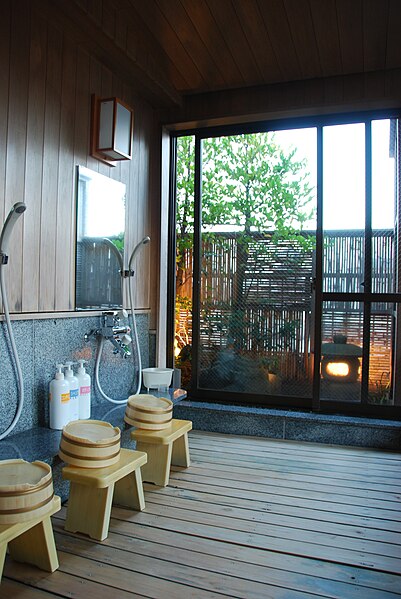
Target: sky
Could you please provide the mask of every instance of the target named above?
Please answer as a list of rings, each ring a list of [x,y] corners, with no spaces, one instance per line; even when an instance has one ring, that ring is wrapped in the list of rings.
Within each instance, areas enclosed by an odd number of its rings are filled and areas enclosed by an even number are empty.
[[[117,236],[125,231],[125,198],[126,186],[122,183],[83,167],[79,167],[80,178],[83,178],[86,183],[87,196],[84,198],[79,198],[79,202],[86,202],[81,213],[85,216],[80,223],[80,235],[90,237],[112,237]]]
[[[365,127],[363,123],[329,126],[323,128],[323,229],[364,229],[365,213]],[[372,228],[377,229],[394,228],[394,159],[389,157],[389,136],[390,120],[375,120],[372,125]],[[284,148],[297,148],[296,159],[306,158],[308,164],[307,170],[311,173],[310,182],[313,187],[316,183],[316,128],[280,131],[275,132],[276,142]]]

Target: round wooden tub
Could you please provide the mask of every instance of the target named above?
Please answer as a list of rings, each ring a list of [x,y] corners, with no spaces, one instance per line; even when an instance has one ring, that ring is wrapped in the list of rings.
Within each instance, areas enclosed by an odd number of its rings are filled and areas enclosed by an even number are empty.
[[[166,398],[158,398],[152,395],[140,394],[131,396],[128,400],[124,418],[125,422],[137,428],[148,430],[163,430],[171,425],[173,405],[172,401]]]
[[[51,508],[54,494],[53,490],[52,471],[49,465],[39,460],[31,463],[21,459],[0,460],[0,524],[11,524],[25,522],[43,515]]]
[[[77,420],[69,423],[63,428],[59,451],[59,457],[69,465],[87,468],[98,468],[110,466],[118,462],[120,455],[120,429],[104,421],[92,420]]]

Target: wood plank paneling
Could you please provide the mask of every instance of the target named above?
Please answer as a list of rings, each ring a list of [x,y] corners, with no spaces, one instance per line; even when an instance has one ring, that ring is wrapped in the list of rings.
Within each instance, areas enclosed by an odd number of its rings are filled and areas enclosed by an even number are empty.
[[[383,451],[229,435],[191,431],[189,438],[192,464],[189,468],[173,467],[168,487],[162,488],[149,484],[144,485],[146,508],[141,513],[113,506],[108,537],[101,543],[64,530],[66,507],[52,518],[60,565],[59,570],[50,576],[30,566],[17,564],[7,557],[4,582],[18,584],[23,592],[25,584],[67,597],[71,592],[79,598],[93,599],[98,586],[100,599],[110,596],[126,597],[128,592],[138,592],[147,597],[201,598],[232,597],[247,599],[307,599],[319,597],[329,599],[399,599],[401,595],[401,531],[399,519],[399,495],[394,503],[394,489],[401,487],[401,458],[399,454]],[[341,496],[336,490],[339,479],[351,472],[361,480],[357,489],[353,477],[342,480]],[[298,471],[298,488],[293,488],[292,470]],[[311,483],[311,471],[315,471],[319,484]],[[277,476],[282,482],[285,490],[276,487]],[[375,488],[376,500],[371,499],[372,484]],[[387,503],[396,504],[396,508],[387,510]],[[382,470],[387,473],[385,480],[380,480]]]
[[[219,58],[212,46],[204,42],[198,33],[196,26],[188,16],[182,5],[180,0],[157,0],[159,6],[170,25],[174,27],[176,33],[185,49],[194,59],[195,64],[202,76],[205,82],[213,88],[222,86],[226,81],[222,72],[218,65]]]
[[[66,38],[63,47],[62,74],[60,132],[60,150],[58,168],[58,179],[56,225],[57,231],[55,256],[57,267],[55,275],[55,304],[58,310],[66,311],[74,309],[75,298],[73,293],[75,279],[74,256],[74,245],[70,245],[73,236],[75,213],[73,198],[74,198],[75,175],[74,152],[75,104],[76,89],[75,91],[77,61],[76,47]],[[68,282],[66,291],[64,282]]]
[[[55,293],[56,267],[55,254],[56,256],[57,214],[58,168],[60,149],[60,122],[62,75],[62,32],[55,27],[48,30],[47,71],[45,109],[45,125],[43,155],[43,185],[41,209],[40,256],[39,287],[39,311],[56,311]]]
[[[212,0],[205,0],[220,30],[221,35],[225,41],[244,80],[247,85],[255,85],[260,81],[261,73],[251,49],[251,41],[245,36],[244,31],[230,0],[221,0],[217,3]]]
[[[30,250],[23,253],[23,269],[22,302],[23,309],[30,312],[38,312],[40,249],[40,228],[41,214],[38,208],[41,202],[42,192],[43,155],[45,110],[46,78],[47,52],[47,23],[35,10],[32,14],[30,59],[29,89],[27,126],[26,175],[25,196],[24,200],[28,207],[24,224],[24,247]]]
[[[284,5],[282,0],[272,0],[272,2],[267,3],[262,0],[258,0],[259,8],[271,43],[278,61],[284,80],[296,80],[301,78],[301,71],[298,57],[297,56],[292,38]]]
[[[154,37],[163,43],[171,61],[176,63],[180,73],[187,85],[194,89],[201,89],[205,87],[205,83],[200,72],[186,51],[181,41],[174,30],[159,9],[155,0],[147,0],[145,4],[139,0],[130,0],[134,9],[139,10],[140,16],[144,23],[153,33]]]
[[[319,58],[313,21],[311,17],[311,12],[309,0],[285,0],[286,13],[291,31],[292,38],[300,64],[303,79],[315,78],[323,76]]]
[[[363,4],[363,0],[353,0],[353,3],[346,0],[337,0],[336,6],[337,8],[337,15],[342,62],[342,71],[344,74],[353,73],[361,73],[363,69]]]
[[[324,3],[319,0],[310,0],[310,9],[315,32],[319,57],[323,76],[328,77],[338,74],[342,72],[341,56],[340,47],[336,8],[336,0],[328,0]]]
[[[252,40],[251,46],[251,50],[257,62],[264,83],[271,83],[279,80],[282,76],[279,65],[267,32],[263,24],[263,20],[256,0],[249,0],[246,4],[240,0],[234,0],[233,4],[238,17],[247,39]]]
[[[92,42],[97,38],[107,50],[105,54],[113,54],[115,68],[124,61],[126,71],[133,70],[118,50],[125,51],[141,72],[144,87],[152,88],[161,103],[165,101],[163,89],[177,105],[179,101],[173,89],[186,95],[196,93],[278,82],[366,72],[401,67],[401,53],[398,41],[401,18],[398,0],[239,0],[170,0],[96,0],[71,0],[66,11],[79,27],[85,16],[98,28],[92,31]],[[153,86],[157,79],[159,84],[158,90]]]
[[[365,70],[371,71],[376,70],[381,70],[385,68],[386,60],[387,33],[389,10],[389,0],[365,0],[363,4],[363,44],[364,66]]]
[[[232,56],[208,7],[206,3],[201,3],[197,0],[185,0],[184,5],[187,13],[191,19],[194,26],[203,40],[205,45],[210,51],[214,60],[217,59],[219,66],[222,71],[228,85],[233,85],[236,81],[240,86],[245,82],[236,63],[232,60]]]
[[[78,47],[77,52],[76,85],[74,140],[74,161],[75,165],[87,166],[90,134],[90,111],[91,101],[90,78],[90,58],[87,52]]]
[[[28,0],[16,0],[12,5],[11,28],[9,98],[8,117],[6,171],[5,201],[6,215],[13,204],[24,200],[27,121],[29,66],[28,58],[30,43],[30,9]],[[10,309],[15,306],[17,310],[21,310],[23,230],[23,216],[15,225],[9,247],[10,260],[7,268],[5,277],[8,282],[8,298]]]
[[[7,133],[8,110],[9,88],[9,76],[10,34],[10,24],[11,14],[10,1],[5,1],[2,5],[2,17],[0,20],[0,58],[1,62],[0,77],[0,218],[2,222],[5,214],[5,194],[6,172]]]
[[[17,223],[12,235],[10,251],[12,255],[6,274],[10,308],[11,312],[47,313],[73,311],[75,302],[75,191],[76,165],[81,164],[127,184],[127,213],[131,209],[132,220],[136,228],[133,240],[148,233],[150,225],[148,201],[150,183],[149,166],[150,159],[159,160],[157,132],[154,127],[154,111],[147,103],[136,96],[129,81],[124,82],[78,43],[48,11],[45,0],[4,2],[0,24],[0,209],[1,224],[12,203],[26,201],[27,211]],[[136,152],[132,161],[112,167],[101,164],[89,155],[90,106],[92,93],[99,95],[117,95],[133,106],[138,126],[135,133]],[[142,255],[137,257],[141,280],[136,296],[136,307],[149,308],[150,276],[158,277],[148,267],[148,256]]]
[[[386,68],[389,69],[394,68],[399,65],[400,47],[400,33],[401,11],[401,3],[397,0],[389,0],[387,43],[386,52]]]

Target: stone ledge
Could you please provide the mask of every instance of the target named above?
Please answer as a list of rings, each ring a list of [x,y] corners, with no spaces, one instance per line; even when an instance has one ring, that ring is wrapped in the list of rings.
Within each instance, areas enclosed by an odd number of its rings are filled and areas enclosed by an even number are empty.
[[[401,422],[377,419],[337,415],[321,414],[229,405],[190,401],[185,400],[175,407],[175,417],[185,419],[192,420],[194,429],[231,434],[259,436],[282,439],[340,445],[377,448],[397,451],[401,449]]]

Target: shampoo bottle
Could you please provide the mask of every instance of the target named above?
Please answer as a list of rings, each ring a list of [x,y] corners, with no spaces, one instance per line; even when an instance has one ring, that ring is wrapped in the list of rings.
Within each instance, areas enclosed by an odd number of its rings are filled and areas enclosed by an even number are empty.
[[[78,360],[79,366],[77,373],[77,377],[79,384],[79,419],[89,419],[91,414],[91,377],[86,371],[84,367],[85,360],[81,359]]]
[[[79,420],[79,385],[77,377],[74,374],[72,368],[73,362],[65,362],[66,369],[65,372],[65,378],[69,385],[70,395],[70,420]]]
[[[50,428],[60,430],[71,420],[70,415],[70,387],[68,381],[66,381],[62,370],[64,364],[56,364],[57,370],[54,379],[50,382],[49,391],[49,422]]]

